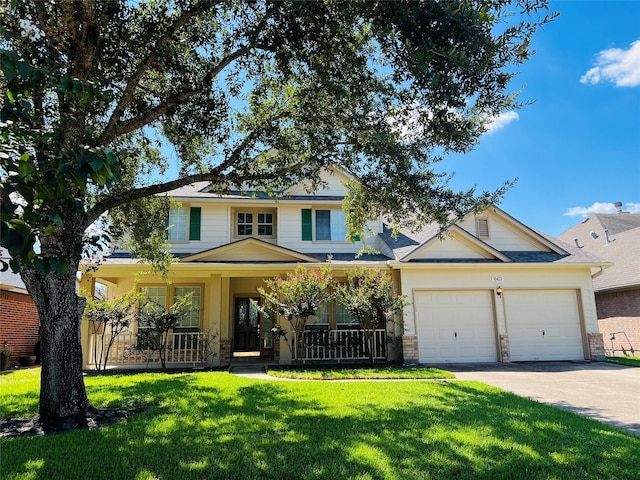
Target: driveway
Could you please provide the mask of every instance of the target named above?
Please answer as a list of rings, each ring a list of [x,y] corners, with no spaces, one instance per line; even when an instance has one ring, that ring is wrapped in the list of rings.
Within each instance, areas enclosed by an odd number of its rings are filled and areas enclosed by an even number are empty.
[[[626,430],[640,436],[640,368],[636,368],[599,362],[595,363],[569,362],[532,362],[530,363],[492,364],[453,364],[439,367],[453,372],[458,379],[479,381],[537,401],[569,410],[574,412]]]

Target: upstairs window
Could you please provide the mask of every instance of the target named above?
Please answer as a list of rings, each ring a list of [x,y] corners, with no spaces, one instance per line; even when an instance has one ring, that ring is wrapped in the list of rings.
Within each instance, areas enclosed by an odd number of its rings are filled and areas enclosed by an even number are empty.
[[[272,211],[255,211],[236,211],[235,216],[235,225],[234,230],[236,238],[254,236],[268,238],[274,238],[275,232],[275,213]]]
[[[346,225],[346,213],[341,209],[334,209],[330,210],[315,210],[315,224],[316,228],[315,235],[315,240],[326,241],[345,241],[347,232]]]
[[[187,241],[187,208],[183,207],[170,208],[168,223],[168,241]]]
[[[258,236],[273,236],[273,214],[269,213],[258,213]]]
[[[190,240],[200,240],[201,218],[201,207],[175,207],[170,209],[169,216],[167,221],[168,241],[179,242]]]
[[[253,231],[253,213],[248,213],[243,212],[237,214],[237,236],[248,236],[252,235]]]

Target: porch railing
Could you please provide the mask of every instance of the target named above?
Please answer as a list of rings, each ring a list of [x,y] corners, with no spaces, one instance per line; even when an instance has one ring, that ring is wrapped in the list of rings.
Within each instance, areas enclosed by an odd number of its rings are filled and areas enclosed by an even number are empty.
[[[149,347],[143,339],[134,333],[124,333],[117,336],[109,352],[107,360],[107,367],[115,367],[128,366],[135,367],[160,366],[160,352]],[[166,364],[173,366],[191,366],[202,365],[210,352],[206,351],[206,341],[209,334],[201,332],[190,332],[188,333],[176,333],[168,334],[165,349]],[[96,359],[102,358],[102,352],[106,352],[108,340],[108,334],[103,338],[98,334],[93,334],[90,343],[90,348],[88,361],[90,367],[95,367]]]
[[[317,361],[321,360],[332,361],[353,360],[370,360],[369,344],[363,331],[355,328],[350,330],[309,330],[304,332],[302,343],[304,361]],[[386,333],[384,329],[374,330],[373,352],[375,360],[386,360],[387,356]]]

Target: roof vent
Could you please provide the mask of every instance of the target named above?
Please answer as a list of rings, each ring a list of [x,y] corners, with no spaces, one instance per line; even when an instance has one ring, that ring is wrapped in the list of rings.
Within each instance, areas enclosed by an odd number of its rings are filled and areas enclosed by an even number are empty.
[[[606,245],[608,245],[612,242],[609,237],[609,231],[605,229],[604,231],[606,239]]]
[[[580,248],[584,248],[583,247],[579,245],[579,242],[577,238],[575,238],[574,241],[576,245],[576,247]]]
[[[590,233],[590,235],[591,235],[593,239],[595,239],[599,238],[599,236],[596,232],[592,230]]]
[[[623,213],[622,210],[622,202],[615,202],[615,204],[614,204],[617,211],[617,213]]]

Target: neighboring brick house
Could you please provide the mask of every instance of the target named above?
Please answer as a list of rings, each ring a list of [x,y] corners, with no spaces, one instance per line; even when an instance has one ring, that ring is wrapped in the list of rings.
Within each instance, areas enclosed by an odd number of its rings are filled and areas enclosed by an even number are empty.
[[[0,273],[0,347],[8,346],[11,350],[11,363],[16,363],[20,357],[37,354],[37,347],[39,343],[39,318],[36,307],[19,275],[6,271]]]
[[[613,266],[605,270],[599,275],[595,275],[593,283],[596,300],[599,330],[603,334],[606,352],[610,355],[640,355],[640,214],[633,214],[622,211],[622,205],[619,201],[616,205],[619,212],[615,214],[593,214],[560,235],[559,239],[577,246],[587,252],[612,262]]]

